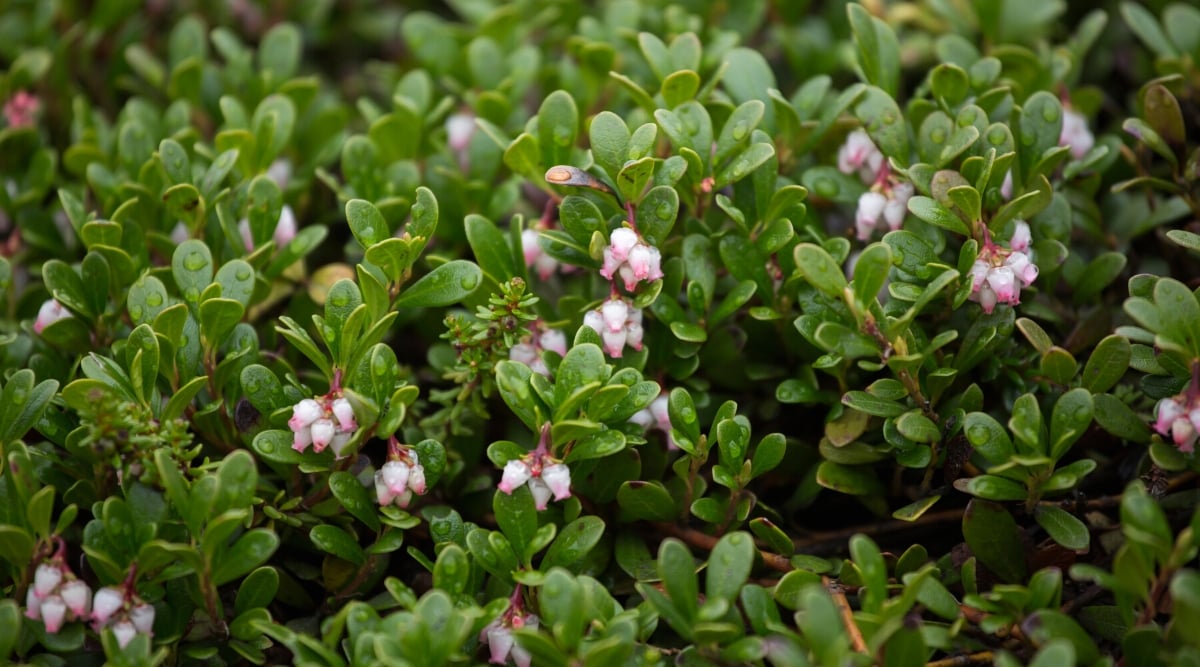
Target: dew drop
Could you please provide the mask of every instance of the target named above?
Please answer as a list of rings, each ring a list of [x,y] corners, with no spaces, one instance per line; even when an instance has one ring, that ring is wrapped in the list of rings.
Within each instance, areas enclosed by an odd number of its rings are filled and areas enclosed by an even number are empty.
[[[254,380],[251,380],[243,383],[243,387],[247,392],[252,394],[259,392],[260,386],[258,382]]]
[[[995,146],[1001,146],[1005,141],[1006,137],[1004,131],[997,127],[988,133],[988,141]]]
[[[680,412],[680,416],[686,424],[691,424],[697,422],[697,416],[695,410],[690,407],[684,407]]]
[[[958,119],[958,126],[963,127],[973,125],[976,119],[976,112],[973,110],[964,110],[960,115]]]
[[[146,296],[145,300],[148,305],[152,307],[157,307],[163,304],[163,298],[161,294],[157,293],[151,293]]]
[[[1059,116],[1058,109],[1050,105],[1047,105],[1043,108],[1042,115],[1046,122],[1053,122],[1057,120]]]
[[[12,395],[12,399],[13,403],[17,405],[24,404],[28,398],[28,394],[25,390],[21,389],[15,389]]]
[[[740,141],[746,137],[748,133],[748,129],[746,123],[742,122],[737,122],[733,128],[732,133],[735,140]]]
[[[463,289],[468,290],[474,289],[478,283],[478,277],[473,274],[469,274],[462,277],[460,281],[460,285]]]
[[[896,116],[893,112],[889,111],[883,114],[881,118],[883,124],[888,125],[894,124],[897,120]]]
[[[252,272],[247,269],[243,268],[235,271],[235,277],[240,281],[244,281],[249,280],[252,276]]]
[[[144,312],[142,307],[139,305],[134,305],[129,307],[129,313],[131,317],[134,321],[140,321],[142,318]]]
[[[207,261],[203,255],[199,252],[191,252],[185,259],[183,264],[186,269],[190,271],[197,271],[205,267]]]
[[[570,129],[564,126],[560,126],[555,128],[553,135],[555,143],[561,147],[565,147],[571,145],[571,134]]]
[[[671,220],[674,216],[674,209],[669,203],[662,203],[656,208],[656,213],[659,218],[663,220]]]
[[[198,301],[200,294],[199,288],[193,286],[188,288],[184,290],[184,297],[189,301]]]
[[[944,143],[946,138],[946,134],[944,130],[940,129],[936,129],[931,132],[930,138],[933,142],[939,144]]]
[[[276,449],[275,443],[268,439],[263,439],[259,445],[259,449],[265,454],[272,454]]]

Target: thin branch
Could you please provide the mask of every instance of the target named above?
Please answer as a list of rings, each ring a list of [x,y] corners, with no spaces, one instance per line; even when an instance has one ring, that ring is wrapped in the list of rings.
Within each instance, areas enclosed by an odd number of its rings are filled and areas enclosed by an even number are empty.
[[[864,638],[854,618],[853,610],[840,584],[834,582],[827,576],[822,575],[822,582],[832,598],[837,609],[854,651],[862,654],[869,655],[869,650]]]
[[[974,665],[989,665],[993,663],[994,657],[992,651],[982,651],[977,653],[960,655],[944,658],[926,663],[925,667],[968,667]]]

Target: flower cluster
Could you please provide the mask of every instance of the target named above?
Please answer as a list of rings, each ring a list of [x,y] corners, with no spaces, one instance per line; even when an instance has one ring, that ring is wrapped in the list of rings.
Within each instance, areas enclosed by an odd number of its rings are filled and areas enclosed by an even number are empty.
[[[862,129],[857,129],[848,135],[844,144],[838,150],[838,168],[842,173],[849,174],[857,173],[864,184],[871,184],[877,181],[885,165],[885,160],[883,155],[870,138],[867,132]]]
[[[541,280],[548,280],[558,269],[560,265],[558,261],[542,249],[538,241],[539,233],[536,229],[528,228],[522,231],[521,240],[524,259],[527,268],[533,268]]]
[[[66,318],[73,317],[72,313],[56,300],[50,299],[44,302],[41,306],[33,326],[34,331],[39,334],[48,326],[58,321]]]
[[[970,272],[973,281],[971,299],[980,303],[985,313],[990,314],[998,302],[1016,305],[1020,302],[1020,290],[1036,281],[1039,271],[1032,257],[1030,228],[1026,222],[1018,220],[1008,249],[994,244],[987,236]]]
[[[12,128],[31,127],[35,126],[36,116],[41,106],[39,97],[22,90],[17,92],[4,104],[3,112],[8,126]]]
[[[539,627],[539,618],[533,614],[523,614],[517,607],[512,607],[499,618],[484,627],[479,636],[479,641],[489,646],[490,654],[489,662],[495,664],[505,664],[510,656],[517,667],[530,667],[532,657],[528,651],[516,644],[513,630],[524,628],[535,630]]]
[[[119,646],[124,648],[138,633],[153,637],[153,627],[156,609],[133,594],[128,585],[118,587],[104,587],[97,591],[92,606],[93,629],[99,632],[106,627],[112,630],[117,639]]]
[[[643,330],[641,309],[635,308],[627,300],[614,296],[604,302],[600,307],[585,314],[583,324],[599,333],[603,340],[605,350],[612,358],[620,358],[626,345],[638,350],[642,349]]]
[[[401,508],[407,508],[414,494],[423,495],[426,491],[426,483],[424,470],[415,451],[396,443],[390,447],[391,451],[390,459],[375,474],[375,487],[378,501],[381,506],[394,505]]]
[[[855,221],[858,240],[868,241],[881,222],[885,222],[890,230],[899,229],[907,214],[907,203],[916,191],[911,183],[898,183],[891,185],[885,182],[860,196]]]
[[[341,458],[344,449],[358,428],[352,406],[344,397],[331,398],[328,395],[311,399],[303,399],[293,407],[293,414],[287,424],[294,434],[293,450],[304,452],[311,446],[317,454],[330,445],[336,456]]]
[[[55,634],[60,630],[65,622],[73,620],[86,620],[90,617],[92,608],[92,593],[90,587],[83,581],[77,578],[58,555],[40,564],[35,572],[34,583],[27,591],[25,616],[30,619],[43,621],[47,634]]]
[[[506,463],[498,489],[503,492],[510,495],[519,487],[528,484],[538,510],[545,510],[552,495],[554,500],[563,500],[571,496],[570,483],[570,469],[564,464],[551,457],[540,449],[519,459],[511,459]]]
[[[651,281],[660,279],[664,276],[661,270],[662,255],[656,247],[646,243],[636,231],[627,227],[620,227],[611,233],[609,246],[603,250],[603,264],[599,273],[606,279],[612,281],[619,275],[623,282],[626,290],[632,292],[641,281]]]
[[[560,330],[547,328],[539,333],[535,332],[526,339],[528,342],[522,342],[512,346],[509,351],[509,359],[529,366],[535,372],[549,378],[550,372],[542,357],[542,353],[548,350],[563,356],[567,354],[567,344],[566,335]]]
[[[652,401],[650,405],[632,416],[629,420],[646,429],[656,428],[665,434],[667,441],[668,449],[675,450],[679,448],[672,434],[672,426],[669,415],[668,406],[669,402],[668,394],[664,392]]]
[[[1200,428],[1200,395],[1190,393],[1160,400],[1156,407],[1156,420],[1153,428],[1162,436],[1170,436],[1180,450],[1185,453],[1193,453]]]

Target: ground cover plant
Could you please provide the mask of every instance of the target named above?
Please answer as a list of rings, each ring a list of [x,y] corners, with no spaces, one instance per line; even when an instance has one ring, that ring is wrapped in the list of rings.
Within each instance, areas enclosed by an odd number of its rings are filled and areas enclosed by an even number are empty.
[[[205,2],[25,0],[0,8],[0,661],[41,665],[738,665],[1200,665],[1200,527],[1195,450],[1200,418],[1200,10],[1186,3],[1037,0],[806,2],[679,0]]]

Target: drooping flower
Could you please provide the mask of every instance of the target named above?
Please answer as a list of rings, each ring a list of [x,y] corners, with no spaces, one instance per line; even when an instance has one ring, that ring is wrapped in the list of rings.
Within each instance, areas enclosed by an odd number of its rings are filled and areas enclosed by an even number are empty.
[[[501,480],[496,488],[510,496],[517,488],[528,484],[538,510],[545,510],[551,498],[555,500],[563,500],[571,496],[570,485],[570,470],[565,464],[540,451],[535,451],[519,459],[510,459],[505,465]]]
[[[980,303],[985,313],[990,314],[998,303],[1017,305],[1020,301],[1020,291],[1031,284],[1040,273],[1029,249],[1030,239],[1029,225],[1023,221],[1018,221],[1009,248],[1001,247],[987,237],[970,271],[972,282],[971,299]]]
[[[530,667],[532,657],[530,653],[518,645],[513,634],[513,630],[523,628],[536,629],[540,626],[538,616],[531,614],[507,613],[486,626],[480,633],[480,641],[489,647],[489,662],[493,664],[506,664],[510,656],[517,667]]]
[[[560,267],[558,260],[544,251],[538,240],[540,235],[537,229],[523,229],[521,237],[522,249],[526,267],[534,269],[541,280],[548,280]]]
[[[1169,436],[1179,449],[1185,453],[1193,453],[1200,428],[1200,394],[1191,397],[1191,391],[1173,397],[1161,399],[1156,406],[1156,420],[1154,426],[1155,431],[1164,436]]]
[[[662,255],[657,248],[645,242],[635,230],[625,227],[619,227],[610,234],[610,242],[603,252],[604,260],[599,273],[606,279],[612,281],[619,275],[626,290],[632,292],[640,282],[657,280],[663,277],[661,269]]]
[[[91,617],[94,622],[101,625],[105,624],[110,618],[124,606],[125,600],[125,593],[118,587],[103,587],[96,592],[93,600]]]
[[[668,449],[675,450],[679,448],[672,434],[672,426],[669,415],[669,396],[668,392],[663,392],[650,403],[650,405],[632,416],[630,420],[647,429],[656,429],[664,433],[667,440]]]
[[[531,334],[521,342],[514,345],[509,349],[509,359],[523,364],[530,367],[533,371],[546,377],[550,377],[550,370],[542,356],[544,351],[552,351],[564,357],[567,350],[567,344],[565,334],[559,330],[545,327],[540,321],[531,325]]]
[[[599,309],[585,313],[583,324],[600,334],[607,354],[614,358],[620,358],[626,345],[638,350],[642,347],[643,330],[641,309],[635,308],[627,301],[615,296],[602,303]]]
[[[1077,160],[1082,159],[1094,146],[1095,140],[1087,125],[1086,117],[1070,108],[1065,108],[1061,132],[1058,145],[1069,147],[1072,157]]]
[[[43,303],[39,310],[38,314],[33,325],[34,332],[40,334],[46,327],[60,320],[73,317],[72,313],[56,300],[50,299]]]
[[[865,130],[857,129],[848,135],[844,144],[838,150],[838,168],[842,173],[849,174],[857,173],[865,184],[875,183],[884,164],[884,157],[882,153],[875,145]]]
[[[293,449],[302,453],[311,446],[317,454],[330,446],[338,459],[343,457],[346,449],[358,428],[352,406],[349,401],[337,392],[332,393],[311,399],[303,399],[293,406],[293,414],[288,423],[289,429],[293,431]]]
[[[27,590],[25,617],[34,620],[42,620],[46,633],[55,635],[67,622],[87,619],[91,611],[90,603],[91,595],[90,587],[83,581],[77,578],[64,561],[64,545],[60,540],[58,552],[37,566],[32,584]]]

